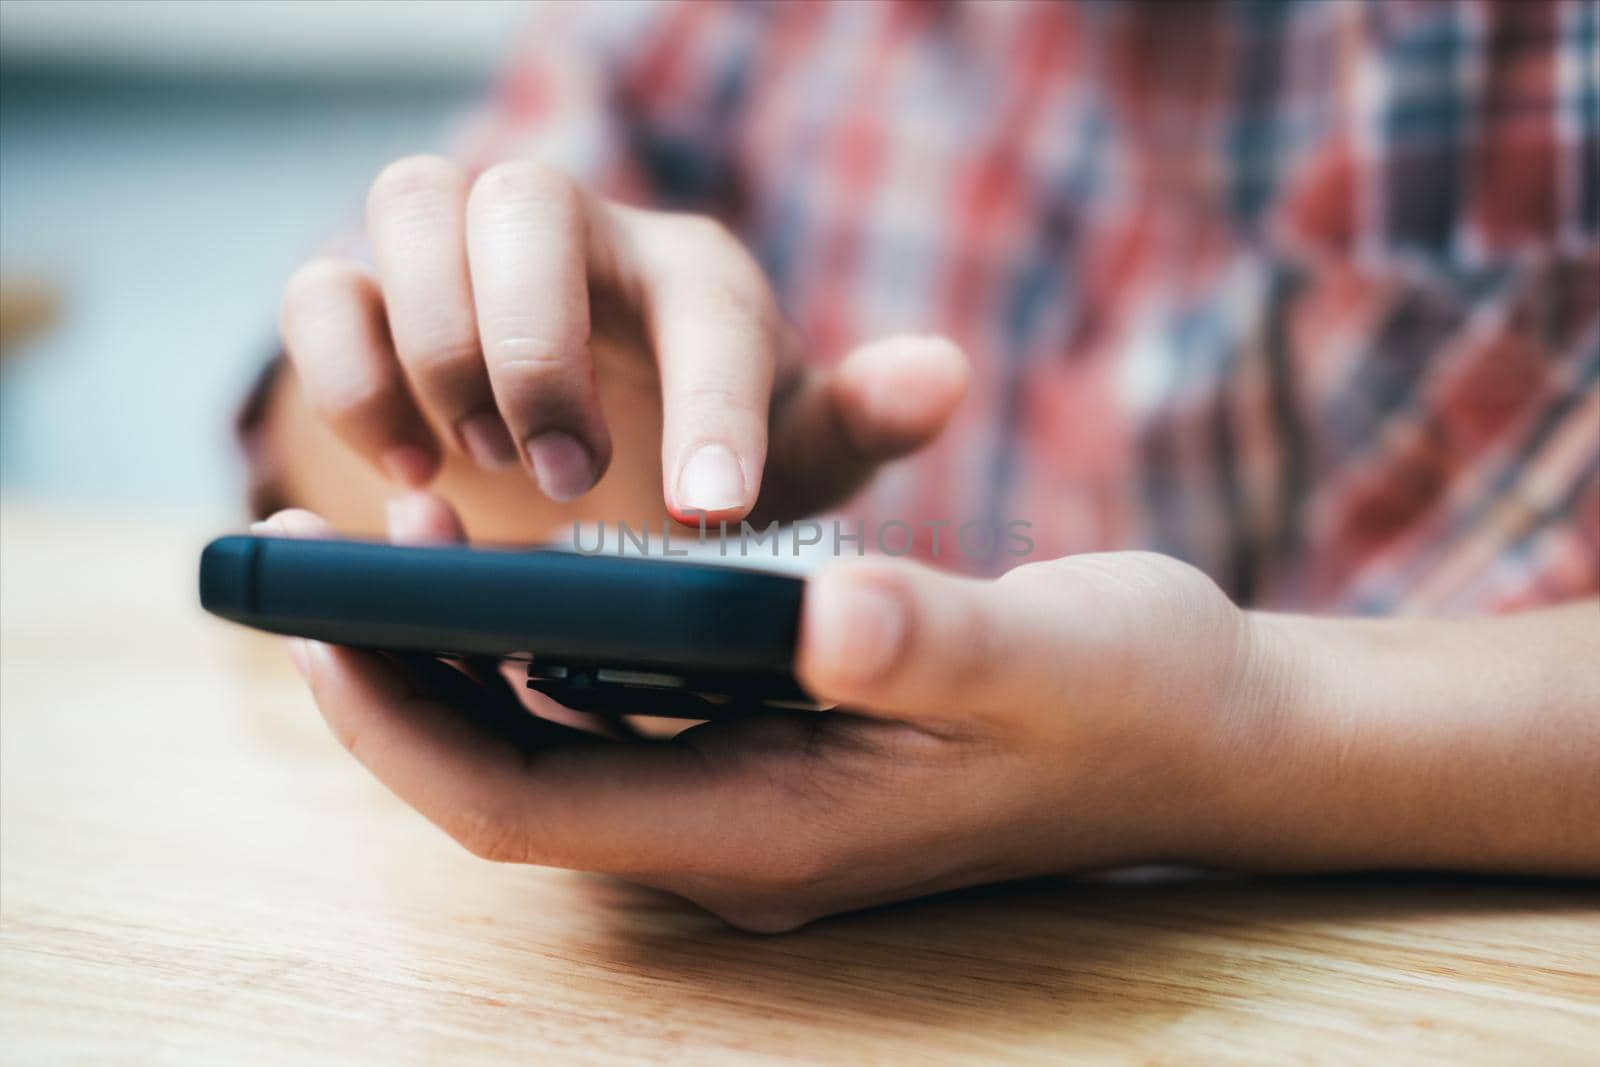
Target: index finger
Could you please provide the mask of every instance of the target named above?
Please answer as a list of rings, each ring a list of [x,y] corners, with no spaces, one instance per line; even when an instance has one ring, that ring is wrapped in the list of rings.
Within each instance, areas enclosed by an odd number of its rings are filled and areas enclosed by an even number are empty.
[[[661,380],[663,420],[662,462],[665,500],[673,515],[683,522],[735,520],[748,514],[759,493],[767,451],[768,417],[781,334],[781,317],[757,265],[733,237],[708,219],[658,216],[639,221],[638,252],[648,263],[643,282],[644,299]]]

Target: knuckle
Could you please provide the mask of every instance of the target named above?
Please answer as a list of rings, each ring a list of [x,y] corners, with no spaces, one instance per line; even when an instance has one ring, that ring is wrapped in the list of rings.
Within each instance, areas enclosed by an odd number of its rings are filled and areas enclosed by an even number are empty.
[[[1072,556],[1055,562],[1050,571],[1050,579],[1061,593],[1104,601],[1108,607],[1134,600],[1152,603],[1191,599],[1208,599],[1213,591],[1220,593],[1213,581],[1192,565],[1159,553],[1129,551]]]
[[[722,380],[699,380],[683,385],[681,396],[681,409],[689,414],[699,427],[703,436],[709,439],[719,437],[719,430],[724,431],[739,421],[728,416],[749,405],[748,397]]]
[[[997,681],[1002,664],[1007,662],[1007,650],[999,646],[998,631],[979,606],[970,598],[954,599],[953,616],[949,624],[949,640],[937,656],[928,656],[928,661],[938,663],[939,688],[953,695],[987,693]]]
[[[462,377],[464,372],[481,366],[484,359],[482,348],[474,336],[452,336],[435,339],[424,339],[400,354],[410,373],[429,386],[445,381],[453,382]]]
[[[488,350],[489,375],[497,404],[515,433],[553,419],[579,417],[593,401],[592,382],[581,359],[565,353],[550,343],[531,338],[514,340]]]
[[[492,370],[506,375],[540,377],[573,368],[573,361],[564,350],[564,346],[549,338],[531,334],[518,333],[500,336],[485,342],[485,353]]]
[[[671,217],[668,247],[674,250],[674,260],[686,260],[715,269],[718,280],[715,287],[725,291],[728,298],[751,304],[763,304],[771,300],[761,269],[738,236],[719,220],[701,214]]]
[[[762,269],[738,237],[717,219],[700,215],[657,216],[647,258],[664,291],[695,305],[698,313],[776,335],[782,328],[782,315]]]
[[[762,332],[772,332],[778,327],[778,312],[776,302],[759,273],[740,269],[725,273],[706,288],[705,297],[711,314],[735,321],[749,323]]]
[[[454,187],[462,179],[458,165],[443,157],[434,155],[414,155],[402,158],[383,168],[373,180],[368,193],[368,209],[374,211],[381,211],[421,198],[427,198]]]
[[[583,191],[573,179],[558,169],[536,161],[516,160],[497,164],[484,171],[475,182],[470,194],[471,202],[478,205],[512,202],[534,204],[555,214],[576,218],[581,210]]]
[[[996,578],[996,585],[1001,586],[1019,586],[1023,588],[1034,588],[1042,581],[1053,581],[1054,569],[1052,565],[1060,562],[1055,560],[1048,561],[1033,561],[1020,564],[1004,572]]]
[[[700,214],[679,214],[666,216],[668,223],[672,226],[679,241],[694,247],[719,249],[729,245],[738,246],[738,241],[726,225],[712,216]]]
[[[383,418],[399,399],[397,385],[385,377],[364,373],[323,374],[318,382],[306,384],[313,405],[325,418],[339,425],[365,424]]]
[[[286,324],[308,311],[327,306],[331,302],[347,299],[365,280],[365,272],[355,262],[329,257],[323,257],[310,260],[296,269],[285,284],[282,301],[282,316]]]

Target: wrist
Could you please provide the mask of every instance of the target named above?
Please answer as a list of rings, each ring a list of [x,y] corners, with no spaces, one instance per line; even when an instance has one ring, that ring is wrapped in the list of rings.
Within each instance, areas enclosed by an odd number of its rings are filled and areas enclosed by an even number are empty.
[[[1216,781],[1211,824],[1187,862],[1255,871],[1398,869],[1496,870],[1535,873],[1594,873],[1600,809],[1600,721],[1591,713],[1600,684],[1592,604],[1516,616],[1462,620],[1344,619],[1247,613],[1245,649],[1218,728],[1227,755]]]
[[[1322,620],[1244,610],[1229,679],[1209,720],[1208,759],[1199,763],[1205,782],[1199,793],[1202,826],[1184,825],[1185,845],[1176,858],[1188,864],[1236,869],[1265,870],[1293,867],[1309,830],[1304,813],[1331,806],[1329,769],[1335,778],[1346,740],[1342,737],[1343,709],[1348,704],[1343,671],[1355,668],[1338,655],[1332,660],[1314,626]]]
[[[1212,671],[1193,663],[1170,674],[1162,699],[1165,710],[1160,730],[1141,730],[1128,740],[1139,754],[1137,770],[1128,778],[1140,785],[1123,796],[1125,815],[1123,842],[1138,853],[1127,860],[1206,867],[1242,867],[1269,850],[1268,831],[1275,833],[1284,767],[1304,763],[1320,740],[1307,722],[1315,688],[1326,683],[1313,672],[1292,618],[1241,610],[1230,606],[1231,618],[1226,626],[1216,619],[1212,635],[1221,639],[1206,643]]]

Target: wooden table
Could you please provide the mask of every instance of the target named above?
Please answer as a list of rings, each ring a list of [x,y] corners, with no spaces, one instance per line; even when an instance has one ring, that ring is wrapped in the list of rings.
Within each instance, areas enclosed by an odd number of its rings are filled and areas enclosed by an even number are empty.
[[[834,919],[781,938],[743,935],[669,897],[583,874],[493,865],[472,858],[386,794],[330,739],[274,644],[203,618],[193,600],[198,530],[126,517],[19,513],[13,506],[0,528],[0,1060],[7,1064],[713,1062],[1384,1062],[1574,1064],[1600,1062],[1600,893],[1591,885],[1450,879],[1215,880],[1122,885],[1053,882],[994,889]]]

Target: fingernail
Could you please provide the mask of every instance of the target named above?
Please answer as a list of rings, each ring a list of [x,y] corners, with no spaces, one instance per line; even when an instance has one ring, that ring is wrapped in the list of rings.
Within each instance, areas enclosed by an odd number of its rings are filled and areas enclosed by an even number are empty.
[[[461,420],[457,427],[457,433],[464,448],[479,467],[486,470],[501,470],[518,463],[516,444],[501,418],[493,412],[484,412]]]
[[[816,667],[828,678],[851,684],[870,683],[889,669],[898,657],[908,627],[903,599],[891,590],[875,583],[823,576],[813,588],[807,607],[807,639],[812,648]]]
[[[738,509],[743,506],[745,493],[743,473],[735,456],[725,445],[709,443],[696,450],[682,468],[677,485],[677,503],[680,509],[712,513]]]
[[[302,638],[289,638],[288,643],[288,652],[292,664],[303,679],[309,677],[309,651],[306,640]]]
[[[278,527],[269,520],[260,520],[252,523],[249,528],[251,534],[257,536],[272,536],[277,535],[280,531]]]
[[[427,484],[433,474],[435,464],[429,453],[421,447],[413,445],[402,445],[390,449],[382,455],[383,465],[393,479],[411,488],[419,488]]]
[[[588,449],[572,435],[558,431],[552,431],[534,437],[527,442],[527,454],[537,483],[546,496],[558,502],[569,501],[583,494],[594,484],[594,461]]]

